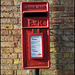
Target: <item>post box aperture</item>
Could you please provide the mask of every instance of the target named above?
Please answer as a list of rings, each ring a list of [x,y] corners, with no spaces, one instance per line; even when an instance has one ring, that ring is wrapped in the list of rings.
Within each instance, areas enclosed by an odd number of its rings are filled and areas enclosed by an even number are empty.
[[[48,2],[44,1],[40,2],[42,1],[38,1],[34,2],[22,2],[21,5],[21,27],[22,37],[21,35],[22,43],[22,65],[23,69],[30,69],[45,68],[49,68],[50,66],[50,50],[49,46],[50,48],[49,41],[49,6]]]

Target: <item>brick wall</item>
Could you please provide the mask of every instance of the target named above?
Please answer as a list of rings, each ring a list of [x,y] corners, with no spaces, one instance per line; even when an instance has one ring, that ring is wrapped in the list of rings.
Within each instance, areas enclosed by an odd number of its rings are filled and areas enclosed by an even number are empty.
[[[50,60],[51,67],[48,69],[40,69],[40,75],[74,75],[74,70],[73,72],[74,68],[74,0],[44,0],[49,2],[50,18],[50,58],[51,62]],[[26,1],[24,0],[1,0],[1,75],[32,75],[34,74],[34,70],[33,69],[31,70],[32,69],[24,70],[22,68],[22,56],[21,39],[21,20],[20,15],[21,17],[20,10],[20,2],[22,1]]]

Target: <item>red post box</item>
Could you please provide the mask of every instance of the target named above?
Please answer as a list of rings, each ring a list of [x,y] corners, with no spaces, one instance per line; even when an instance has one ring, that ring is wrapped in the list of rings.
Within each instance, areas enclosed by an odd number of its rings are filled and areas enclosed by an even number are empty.
[[[44,1],[37,1],[33,2],[22,2],[21,5],[21,24],[22,40],[22,65],[23,69],[34,69],[45,68],[49,68],[50,66],[50,46],[49,41],[50,43],[49,38],[49,6],[48,2]]]

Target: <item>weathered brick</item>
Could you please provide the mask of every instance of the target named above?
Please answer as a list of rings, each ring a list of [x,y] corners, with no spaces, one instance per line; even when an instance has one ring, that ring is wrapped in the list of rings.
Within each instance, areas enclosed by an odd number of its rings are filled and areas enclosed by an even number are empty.
[[[22,58],[22,54],[18,54],[18,58]]]
[[[14,0],[14,5],[20,5],[20,2],[23,0]]]
[[[17,69],[17,65],[7,64],[9,65],[1,65],[1,69],[4,70],[8,70]]]
[[[19,44],[17,45],[19,49],[20,48],[21,50],[21,41],[17,43]]]
[[[4,12],[11,12],[9,11],[14,12],[16,11],[17,13],[17,6],[1,6],[1,11]]]
[[[27,75],[30,75],[29,72],[31,70],[17,70],[17,74],[20,75],[25,75],[23,74]]]
[[[50,19],[50,23],[64,23],[64,19]]]
[[[68,48],[64,47],[60,49],[60,52],[63,52],[61,53],[66,52],[73,52],[74,54],[74,48]]]
[[[72,29],[68,30],[64,30],[63,32],[66,36],[70,36],[74,35],[74,29],[70,30]]]
[[[50,42],[50,47],[54,47],[55,45],[55,43],[54,42]]]
[[[1,29],[13,29],[13,25],[1,25]]]
[[[23,75],[22,74],[21,70],[17,70],[17,74],[19,75]]]
[[[50,52],[53,53],[59,52],[59,48],[58,47],[56,48],[50,48]]]
[[[73,5],[73,0],[68,0],[70,1],[66,0],[61,0],[61,4],[66,5]]]
[[[74,25],[72,24],[59,24],[61,25],[57,24],[51,24],[50,27],[50,29],[70,29],[74,28]]]
[[[54,75],[58,75],[59,70],[58,72],[58,70],[54,70],[44,69],[45,70],[41,70],[40,74],[43,75],[51,75],[49,74]]]
[[[4,36],[9,34],[8,31],[9,30],[1,30],[1,35]]]
[[[69,29],[71,30],[66,29],[62,30],[64,29],[60,30],[61,29],[57,30],[50,30],[50,34],[51,36],[56,35],[63,35],[70,36],[74,35],[74,29]]]
[[[14,17],[21,17],[21,13],[17,12],[14,12],[13,18]]]
[[[22,1],[28,1],[26,0],[14,0],[14,5],[20,5]],[[33,1],[35,0],[31,0],[29,1]]]
[[[50,41],[54,41],[55,40],[55,36],[50,36]]]
[[[49,70],[55,70],[56,69],[58,65],[54,64],[50,64],[50,66]]]
[[[59,5],[61,4],[61,0],[56,0],[56,4]]]
[[[11,24],[16,23],[17,23],[17,18],[1,18],[1,23],[5,24],[4,23],[6,24],[7,23],[13,23]]]
[[[68,65],[64,65],[64,69],[67,70],[74,70],[74,64],[70,64]]]
[[[17,75],[17,70],[13,70],[13,74],[16,75]]]
[[[69,54],[68,53],[64,53],[64,57],[67,58],[69,57]]]
[[[65,41],[64,46],[69,47],[74,47],[74,42],[66,42]]]
[[[12,59],[1,59],[1,64],[12,64]]]
[[[14,48],[14,51],[18,53],[21,53],[21,48]]]
[[[70,37],[72,38],[72,36],[67,36],[63,35],[62,37],[63,41],[70,41],[71,40]]]
[[[68,19],[65,19],[64,22],[67,23],[73,23],[74,21],[74,19],[72,18]]]
[[[65,11],[61,17],[65,17],[63,18],[68,17],[74,17],[74,12],[72,12],[66,11],[66,13]]]
[[[56,35],[58,34],[56,30],[50,30],[50,34],[51,36]]]
[[[1,42],[1,47],[14,47],[14,42]]]
[[[20,59],[14,59],[14,64],[22,64],[22,60]]]
[[[1,64],[6,64],[6,59],[1,59]]]
[[[8,54],[4,53],[2,55],[1,53],[1,58],[17,58],[17,54],[15,53],[6,53]]]
[[[56,0],[48,0],[49,4],[52,5],[56,4]]]
[[[50,11],[64,11],[65,10],[64,7],[60,6],[56,7],[50,7]]]
[[[18,41],[14,42],[14,47],[22,48],[21,47],[21,42],[16,42]]]
[[[74,53],[64,52],[66,53],[59,53],[57,54],[58,58],[61,58],[59,59],[64,58],[74,58]]]
[[[8,58],[17,58],[17,54],[15,53],[10,53],[8,56]]]
[[[11,30],[9,31],[10,35],[19,36],[21,36],[21,30],[16,30],[18,29],[14,30]]]
[[[49,17],[54,18],[62,18],[63,14],[63,13],[58,12],[60,13],[51,12],[53,13],[49,13],[52,15]]]
[[[50,41],[60,41],[60,37],[58,36],[50,36]]]
[[[50,59],[50,63],[52,64],[56,64],[57,62],[57,60],[55,59]]]
[[[2,56],[0,58],[8,58],[8,54],[4,53],[0,55]]]
[[[5,42],[8,41],[13,41],[13,36],[1,36],[1,41]]]
[[[50,24],[50,29],[60,29],[60,25],[58,25],[52,24],[51,26]]]
[[[70,58],[74,58],[74,53],[70,53],[69,56]]]
[[[67,46],[63,44],[65,43],[59,42],[50,42],[50,47],[58,47]]]
[[[13,5],[13,0],[8,0],[4,1],[6,0],[1,0],[1,5]]]
[[[18,47],[18,42],[16,42],[18,41],[14,42],[14,47]]]
[[[13,60],[12,62],[12,59],[7,59],[7,64],[12,64]]]
[[[67,65],[71,64],[74,64],[74,59],[72,58],[61,58],[57,61],[59,65],[60,64],[69,64]],[[60,57],[60,56],[59,55],[59,57]]]
[[[20,25],[21,23],[21,18],[18,19],[19,23]]]
[[[73,11],[73,7],[68,6],[70,7],[65,7],[65,10],[68,11]]]
[[[1,54],[6,53],[4,54],[13,53],[13,48],[1,48]]]
[[[57,57],[57,53],[50,53],[50,58],[52,59],[56,59]]]
[[[74,75],[74,71],[69,71],[71,70],[67,71],[59,71],[59,75]]]
[[[14,41],[21,41],[21,36],[14,36]]]
[[[23,70],[20,72],[23,74],[27,74],[27,71],[29,72],[29,70]],[[28,74],[29,74],[30,73],[28,73]]]
[[[5,17],[13,17],[13,13],[11,12],[1,12],[1,16],[2,18]]]
[[[13,75],[13,70],[1,70],[1,75]]]
[[[22,65],[20,64],[18,64],[18,69],[22,69]]]
[[[14,29],[21,29],[21,25],[14,25]]]
[[[29,75],[33,75],[33,72],[31,71],[29,71]]]

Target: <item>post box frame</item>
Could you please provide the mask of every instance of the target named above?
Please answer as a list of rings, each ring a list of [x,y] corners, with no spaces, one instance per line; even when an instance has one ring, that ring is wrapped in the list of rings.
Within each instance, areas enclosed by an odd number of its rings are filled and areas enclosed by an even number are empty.
[[[50,39],[49,39],[49,5],[47,1],[29,1],[29,2],[21,2],[21,40],[22,40],[22,67],[23,67],[23,69],[39,69],[40,68],[40,69],[43,69],[43,68],[49,68],[50,67],[50,54],[49,53],[50,53],[50,48],[49,47],[51,46],[49,45]],[[47,66],[42,66],[40,65],[40,66],[26,66],[25,63],[28,64],[26,63],[27,62],[27,60],[25,60],[26,56],[24,55],[25,54],[25,48],[24,47],[25,44],[24,44],[24,36],[26,36],[24,34],[25,29],[34,29],[34,28],[38,28],[38,29],[46,29],[47,32],[47,35],[48,37],[47,40],[48,40],[48,48],[47,49],[48,49],[48,52],[47,53],[49,54],[47,56],[48,56],[48,61],[47,61],[48,65]],[[24,17],[23,17],[23,13],[35,12],[34,11],[23,11],[23,6],[22,6],[24,3],[31,4],[31,3],[47,3],[47,11],[38,11],[38,12],[47,12],[47,26],[33,26],[33,27],[25,27],[23,26],[23,19]],[[44,34],[42,34],[42,40],[46,40],[46,39],[43,38],[45,36],[43,36]],[[35,35],[39,33],[34,33]],[[29,36],[34,34],[30,34]],[[45,54],[45,52],[42,53]],[[43,56],[44,57],[44,55]],[[36,12],[36,11],[35,11]],[[48,30],[47,29],[48,29]],[[40,35],[40,34],[39,34]],[[43,42],[44,43],[44,42]],[[43,44],[42,45],[43,45]],[[43,46],[42,46],[43,47]],[[44,49],[44,48],[43,48]],[[32,59],[33,60],[33,59]],[[37,60],[37,59],[36,60]],[[44,63],[43,64],[44,64]]]

